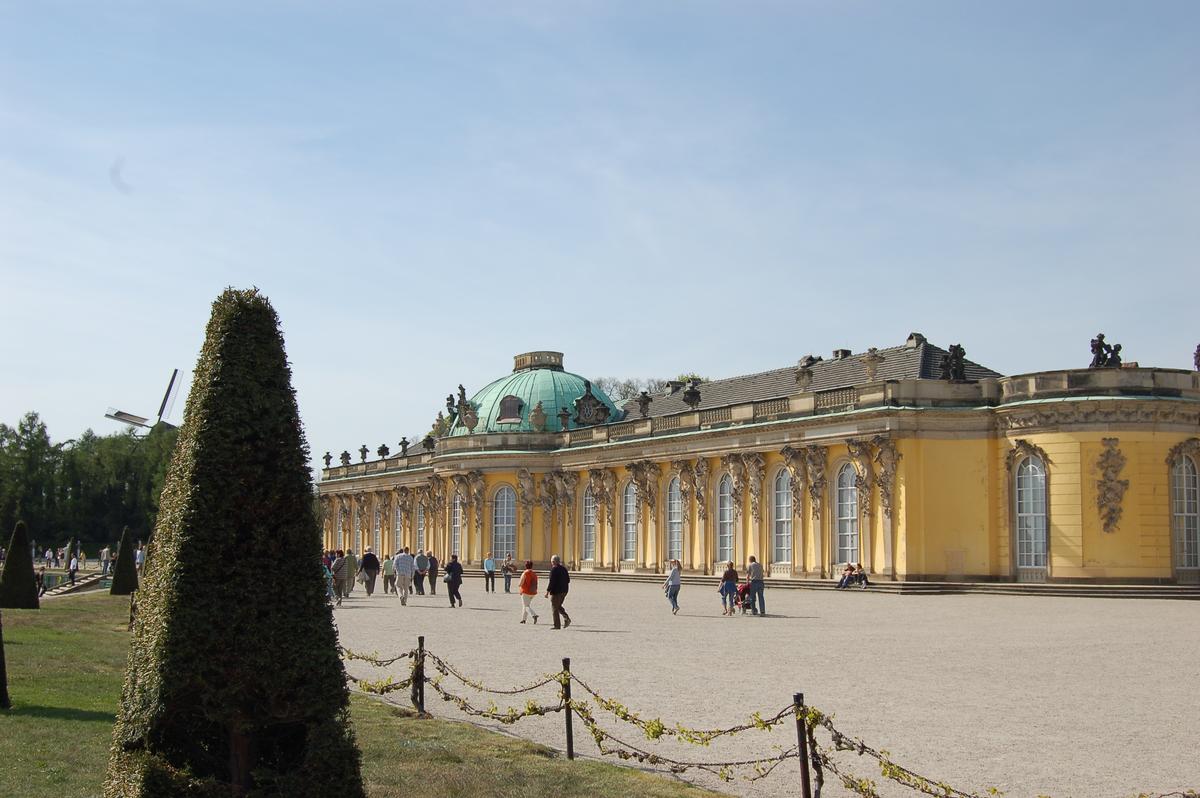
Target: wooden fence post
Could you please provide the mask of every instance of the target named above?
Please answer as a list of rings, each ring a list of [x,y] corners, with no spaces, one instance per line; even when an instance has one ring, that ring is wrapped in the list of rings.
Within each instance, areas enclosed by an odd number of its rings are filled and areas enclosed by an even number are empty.
[[[425,676],[425,640],[424,636],[418,636],[418,663],[416,676],[417,680],[416,684],[417,690],[416,694],[418,699],[417,707],[420,714],[425,716],[425,696],[424,692]]]
[[[570,658],[563,658],[562,663],[562,668],[564,673],[563,680],[562,698],[565,704],[566,724],[566,749],[567,757],[570,761],[574,759],[573,741],[573,735],[571,697]]]
[[[794,693],[794,706],[796,714],[796,723],[798,739],[798,752],[801,765],[801,798],[812,798],[811,792],[809,755],[807,741],[807,714],[804,707],[804,697],[802,693]]]

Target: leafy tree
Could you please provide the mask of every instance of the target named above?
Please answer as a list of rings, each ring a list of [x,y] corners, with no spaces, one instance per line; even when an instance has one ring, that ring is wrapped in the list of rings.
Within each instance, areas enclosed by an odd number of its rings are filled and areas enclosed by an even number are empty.
[[[135,554],[129,528],[125,527],[122,532],[119,544],[117,559],[113,569],[112,582],[110,589],[110,595],[132,595],[138,588],[138,578],[136,567]]]
[[[312,513],[309,461],[276,314],[259,292],[228,290],[215,301],[174,457],[167,476],[155,536],[155,566],[143,574],[138,613],[105,785],[107,797],[273,795],[363,797],[360,761],[349,720],[349,698],[320,562],[320,533]]]
[[[643,390],[652,395],[667,392],[670,381],[689,382],[694,378],[707,383],[709,379],[693,373],[686,373],[678,376],[672,380],[660,378],[632,378],[600,377],[592,382],[611,398],[614,402],[618,403],[632,399],[638,396]]]
[[[40,605],[31,552],[31,547],[26,526],[23,521],[17,521],[10,540],[3,571],[0,575],[0,608],[38,609]]]

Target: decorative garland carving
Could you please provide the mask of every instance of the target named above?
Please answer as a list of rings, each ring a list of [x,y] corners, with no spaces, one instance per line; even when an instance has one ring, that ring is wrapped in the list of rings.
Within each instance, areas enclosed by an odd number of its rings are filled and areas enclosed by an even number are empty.
[[[683,527],[686,529],[690,528],[692,501],[695,494],[696,482],[695,472],[691,463],[686,460],[676,460],[671,463],[671,472],[673,476],[678,478],[683,512]]]
[[[721,466],[730,475],[732,483],[732,489],[731,493],[733,516],[735,523],[740,522],[743,511],[743,500],[746,483],[746,470],[740,454],[730,454],[721,458]]]
[[[654,512],[657,508],[657,499],[658,483],[661,473],[660,465],[650,460],[630,462],[627,467],[635,487],[636,498],[639,503]]]
[[[1177,444],[1170,450],[1166,459],[1166,464],[1172,468],[1180,456],[1189,455],[1195,459],[1200,459],[1200,439],[1194,438],[1190,438]]]
[[[1052,462],[1044,450],[1024,439],[1016,439],[1011,449],[1007,452],[1005,461],[1006,471],[1011,475],[1016,464],[1026,457],[1036,457],[1042,460],[1043,464],[1048,467]]]
[[[872,464],[872,448],[870,442],[848,439],[846,443],[850,457],[855,469],[855,484],[858,496],[859,508],[863,519],[871,519],[873,488],[875,480]]]
[[[482,546],[482,527],[486,493],[486,482],[482,472],[478,470],[472,470],[466,475],[470,490],[470,495],[473,508],[473,528],[476,539]]]
[[[558,487],[554,472],[543,473],[540,483],[540,493],[538,501],[543,511],[543,544],[549,548],[554,512],[558,503]]]
[[[1098,509],[1102,518],[1104,531],[1111,532],[1116,530],[1122,514],[1122,500],[1130,482],[1118,478],[1127,460],[1118,447],[1120,439],[1113,437],[1102,439],[1103,450],[1097,459],[1097,467],[1101,473],[1101,478],[1096,482],[1097,490],[1096,500]]]
[[[364,542],[370,538],[370,526],[368,508],[368,494],[364,492],[360,492],[354,497],[358,523],[358,530]],[[361,555],[361,550],[356,554]]]
[[[899,461],[902,457],[892,439],[881,435],[871,439],[876,451],[874,459],[879,468],[878,483],[881,504],[885,517],[891,518],[893,510],[893,491]]]
[[[1085,424],[1171,424],[1200,425],[1200,412],[1181,407],[1147,407],[1130,403],[1112,407],[1097,407],[1094,402],[1078,405],[1025,411],[1005,412],[997,417],[998,427],[1003,430],[1043,428]]]
[[[761,521],[761,508],[762,488],[765,475],[765,468],[766,462],[762,453],[754,452],[742,455],[742,461],[745,469],[749,493],[752,519],[756,522]]]
[[[708,495],[707,491],[709,475],[709,465],[706,458],[700,457],[694,466],[695,486],[695,494],[699,522],[702,527],[707,518],[707,501]]]
[[[827,484],[826,472],[827,454],[827,447],[814,444],[806,447],[804,451],[812,516],[813,520],[819,523],[822,515],[823,498]]]
[[[793,516],[798,519],[802,516],[803,508],[803,494],[807,476],[807,469],[803,450],[799,450],[789,445],[783,448],[780,453],[784,459],[784,463],[789,475],[789,484],[792,500],[792,508]]]

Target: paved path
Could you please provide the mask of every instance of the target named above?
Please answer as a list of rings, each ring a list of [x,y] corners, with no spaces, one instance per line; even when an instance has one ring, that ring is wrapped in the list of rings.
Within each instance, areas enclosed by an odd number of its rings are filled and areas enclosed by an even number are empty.
[[[672,617],[661,590],[653,585],[577,582],[567,602],[575,622],[569,630],[551,631],[548,602],[539,598],[540,625],[520,625],[518,595],[486,594],[477,580],[462,589],[466,608],[450,610],[443,594],[414,598],[405,608],[389,595],[366,598],[361,588],[335,613],[343,644],[351,649],[405,651],[424,633],[428,647],[469,675],[497,688],[525,684],[571,656],[574,671],[596,688],[646,716],[696,727],[730,727],[756,710],[774,712],[802,689],[811,704],[836,715],[838,725],[918,772],[970,791],[996,786],[1012,797],[1123,798],[1136,792],[1200,788],[1200,605],[1194,602],[1006,596],[892,596],[863,592],[767,591],[769,617],[721,617],[716,588],[683,587],[680,615]],[[683,757],[733,759],[795,742],[790,727],[770,734],[747,733],[728,745],[685,749]],[[797,795],[797,766],[789,762],[763,783],[701,783],[745,795]],[[564,747],[561,715],[520,722],[511,731],[558,748]],[[429,690],[428,706],[437,716],[462,716]],[[857,774],[882,781],[866,760],[847,760]],[[594,754],[596,746],[576,724],[577,749]],[[378,670],[353,662],[352,674],[379,677]],[[626,725],[608,726],[637,741]]]

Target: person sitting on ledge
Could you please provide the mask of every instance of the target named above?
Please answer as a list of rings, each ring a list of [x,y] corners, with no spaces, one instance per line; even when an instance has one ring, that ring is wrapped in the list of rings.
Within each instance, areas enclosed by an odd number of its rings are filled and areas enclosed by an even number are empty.
[[[861,563],[857,563],[855,569],[853,577],[853,582],[859,584],[862,589],[869,587],[870,585],[867,575]]]
[[[852,584],[855,573],[854,565],[851,563],[847,563],[842,571],[842,575],[836,586],[836,589],[848,588]]]

